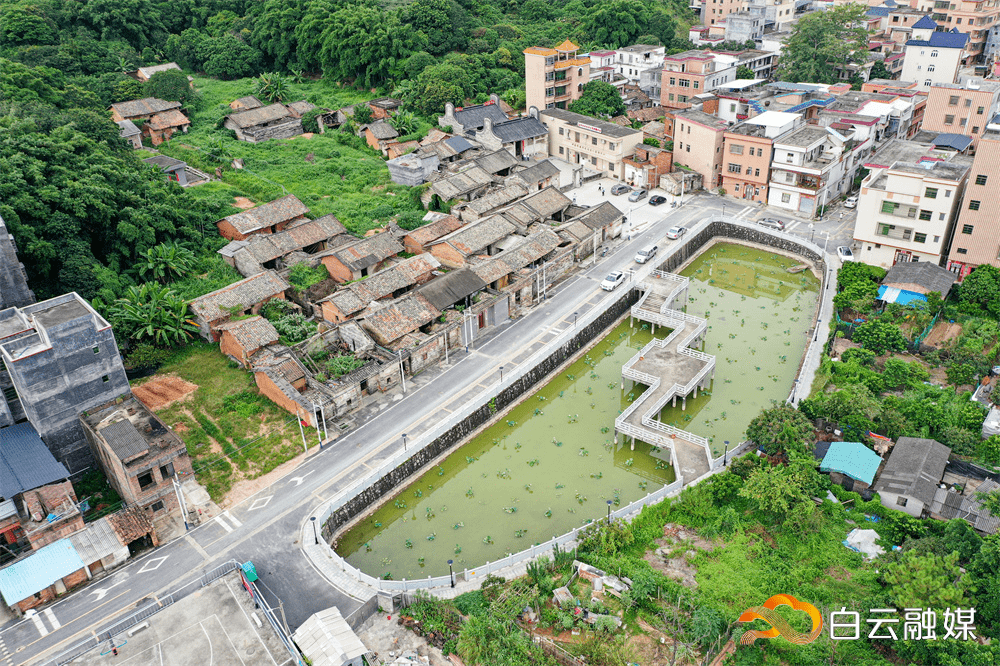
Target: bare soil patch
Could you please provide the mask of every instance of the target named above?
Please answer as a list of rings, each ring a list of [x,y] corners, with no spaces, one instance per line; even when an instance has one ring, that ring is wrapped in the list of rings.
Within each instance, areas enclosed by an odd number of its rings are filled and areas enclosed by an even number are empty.
[[[232,205],[237,208],[244,209],[254,208],[255,204],[251,200],[245,197],[240,196],[236,196]]]
[[[947,341],[956,339],[961,335],[962,327],[959,323],[952,323],[941,318],[935,325],[927,337],[923,342],[923,344],[939,348]]]
[[[303,139],[309,139],[313,138],[314,134],[315,133],[307,132],[300,135]]]
[[[304,452],[298,456],[280,465],[268,473],[253,479],[242,479],[234,483],[231,489],[225,495],[219,504],[224,508],[231,508],[282,478],[306,460],[307,456]],[[310,450],[310,454],[318,452],[318,448]],[[288,443],[287,438],[282,444]]]
[[[675,524],[666,524],[664,528],[664,537],[655,541],[657,548],[644,554],[644,559],[656,570],[690,588],[698,587],[695,578],[697,571],[688,561],[701,551],[710,552],[716,548],[716,544],[703,538],[692,530]]]
[[[133,394],[151,410],[156,411],[163,409],[178,401],[183,399],[195,391],[199,387],[174,375],[159,376],[132,389]]]
[[[834,341],[833,348],[831,356],[834,358],[839,358],[847,349],[856,348],[860,348],[860,345],[846,338],[836,338]]]

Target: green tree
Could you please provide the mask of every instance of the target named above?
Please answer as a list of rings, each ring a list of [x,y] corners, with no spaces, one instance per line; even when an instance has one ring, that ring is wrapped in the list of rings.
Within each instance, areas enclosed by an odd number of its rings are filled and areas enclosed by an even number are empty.
[[[762,410],[749,424],[746,429],[746,438],[762,448],[770,455],[782,455],[792,453],[805,453],[813,435],[813,425],[798,409],[783,403]]]
[[[374,119],[374,113],[371,107],[366,103],[357,103],[354,107],[353,121],[359,125],[365,125],[371,123]]]
[[[861,344],[867,349],[878,355],[891,351],[903,351],[906,347],[906,341],[897,325],[883,320],[872,320],[858,326],[854,333],[853,340]]]
[[[445,104],[449,102],[461,106],[466,96],[465,87],[469,86],[468,73],[459,66],[442,63],[427,68],[402,91],[402,99],[406,106],[426,115],[443,113]]]
[[[645,137],[643,140],[643,144],[659,148],[661,147],[660,141],[654,137]]]
[[[891,79],[893,78],[892,74],[886,66],[883,60],[876,60],[871,69],[869,75],[869,80],[880,79]]]
[[[220,36],[203,40],[199,46],[198,56],[203,62],[203,68],[206,74],[213,77],[228,80],[256,75],[259,71],[261,60],[261,55],[259,51],[245,42],[242,37],[227,33]]]
[[[600,80],[596,80],[585,84],[580,98],[572,102],[568,107],[570,111],[594,117],[607,118],[624,115],[626,110],[619,91],[615,86]]]
[[[596,5],[588,10],[583,21],[584,31],[591,42],[600,44],[606,48],[618,48],[635,42],[637,37],[646,31],[646,6],[637,0],[610,0],[612,1]]]
[[[464,8],[454,0],[415,0],[406,9],[406,21],[414,30],[422,32],[426,37],[427,48],[433,55],[442,55],[451,51],[463,49],[467,41],[468,14]]]
[[[888,566],[885,575],[885,581],[891,585],[891,593],[898,607],[938,609],[939,613],[948,608],[968,608],[968,580],[961,572],[959,564],[959,553],[956,551],[944,556],[925,554],[912,550],[904,553],[899,561]]]
[[[39,6],[9,4],[0,9],[0,46],[7,47],[54,44],[58,43],[58,25]]]
[[[255,94],[263,100],[271,103],[282,102],[287,99],[290,93],[286,79],[282,74],[275,72],[261,74],[257,79],[255,86]]]
[[[336,11],[329,19],[321,40],[319,59],[325,76],[337,80],[353,81],[358,85],[368,88],[382,84],[401,73],[402,66],[413,53],[426,47],[427,39],[422,33],[401,22],[398,12],[383,12],[375,6],[349,5]]]
[[[827,11],[808,13],[796,22],[789,38],[783,47],[778,69],[780,80],[830,84],[839,82],[838,69],[847,65],[865,62],[868,54],[867,42],[868,37],[866,14],[867,7],[856,3],[831,8]]]
[[[172,242],[159,244],[146,250],[142,255],[142,261],[139,265],[139,274],[145,278],[151,278],[163,284],[182,278],[189,274],[195,265],[195,256],[191,251]]]
[[[874,302],[877,296],[878,288],[875,283],[868,281],[857,281],[847,285],[844,289],[834,296],[834,305],[840,310],[848,309],[857,314],[868,314],[874,309]]]
[[[738,67],[736,74],[736,78],[741,80],[746,79],[754,79],[756,78],[753,70],[749,66],[742,66]]]
[[[130,287],[124,296],[116,300],[108,309],[109,319],[116,331],[125,338],[139,342],[148,342],[163,347],[183,343],[192,338],[197,331],[197,327],[189,317],[187,303],[169,288],[153,283],[145,283],[138,287]]]
[[[405,135],[413,133],[416,128],[416,119],[410,111],[399,110],[389,121],[393,128],[401,135]]]
[[[1000,269],[988,264],[982,264],[974,269],[970,274],[966,276],[959,288],[959,300],[963,310],[970,313],[987,312],[995,318],[1000,317]]]
[[[780,520],[789,514],[797,505],[808,501],[807,491],[812,484],[810,477],[815,474],[809,468],[807,458],[795,459],[788,465],[764,466],[753,471],[738,492],[739,496],[753,501],[761,511],[772,516],[776,520]]]
[[[191,87],[186,75],[182,72],[177,70],[167,70],[155,73],[145,84],[144,91],[146,96],[153,97],[169,101],[180,101],[183,108],[191,108],[197,100],[197,94]]]

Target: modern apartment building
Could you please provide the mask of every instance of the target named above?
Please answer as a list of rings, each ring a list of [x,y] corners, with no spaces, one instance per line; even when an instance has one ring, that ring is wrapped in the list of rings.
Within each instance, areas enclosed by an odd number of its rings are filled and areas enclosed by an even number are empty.
[[[966,135],[972,138],[974,149],[978,146],[979,138],[992,118],[1000,111],[1000,82],[980,79],[969,79],[964,85],[956,84],[949,84],[934,86],[928,92],[927,102],[922,125],[925,131]]]
[[[538,47],[530,47],[524,50],[525,64],[526,107],[530,109],[533,105],[539,109],[566,109],[568,104],[581,96],[583,86],[590,81],[590,73],[591,61],[589,56],[579,54],[579,46],[567,40],[554,48]]]
[[[729,126],[725,121],[702,111],[692,109],[673,113],[674,123],[674,146],[673,157],[675,165],[681,165],[701,174],[703,179],[703,187],[708,190],[721,186],[723,156],[722,151],[724,135]]]
[[[997,184],[1000,180],[1000,124],[990,124],[981,136],[965,189],[965,194],[950,246],[946,267],[963,278],[978,265],[987,264],[1000,267],[1000,197],[996,196]]]
[[[915,81],[920,89],[925,91],[934,85],[954,83],[962,62],[969,36],[959,32],[939,32],[938,25],[928,15],[912,26],[911,39],[905,42],[903,67],[901,78],[908,81]]]
[[[859,261],[887,268],[901,261],[927,261],[941,265],[948,255],[948,246],[958,212],[957,208],[973,163],[972,158],[949,151],[939,151],[926,144],[892,139],[864,165],[871,170],[862,183],[854,239],[861,248],[854,253]]]
[[[694,50],[665,57],[661,83],[660,105],[666,108],[684,109],[692,106],[691,99],[699,94],[713,90],[736,79],[736,73],[739,68],[745,66],[754,71],[754,77],[762,79],[769,76],[775,64],[775,54],[769,52],[754,50],[739,52],[718,52]]]
[[[984,61],[985,50],[989,37],[990,30],[997,25],[1000,17],[1000,2],[996,0],[918,0],[921,10],[930,12],[933,19],[944,30],[950,31],[954,30],[967,34],[969,38],[963,60],[964,64],[971,64]]]
[[[735,125],[724,132],[722,156],[722,186],[730,196],[766,204],[768,200],[768,188],[774,140],[805,123],[800,114],[776,112],[765,113]]]
[[[643,135],[642,130],[636,130],[557,108],[552,108],[539,112],[539,118],[548,130],[549,154],[570,163],[583,165],[588,169],[613,178],[624,179],[625,175],[623,160],[633,155],[636,147],[642,143]]]
[[[693,10],[699,13],[701,23],[707,26],[715,25],[723,20],[730,14],[744,10],[746,6],[746,0],[699,0],[693,0],[690,5]]]

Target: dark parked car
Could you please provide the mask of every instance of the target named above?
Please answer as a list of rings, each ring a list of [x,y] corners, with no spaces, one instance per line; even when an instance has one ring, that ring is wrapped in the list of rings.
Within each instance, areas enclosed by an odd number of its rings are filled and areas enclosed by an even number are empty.
[[[649,205],[653,206],[657,206],[666,203],[667,200],[666,197],[659,195],[655,195],[649,198]]]

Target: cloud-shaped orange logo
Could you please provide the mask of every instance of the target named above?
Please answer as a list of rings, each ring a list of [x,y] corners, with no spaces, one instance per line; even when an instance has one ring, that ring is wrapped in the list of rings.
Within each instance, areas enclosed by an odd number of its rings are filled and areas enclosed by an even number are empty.
[[[801,645],[813,642],[822,631],[823,619],[817,608],[806,602],[801,602],[791,595],[777,594],[768,599],[762,606],[752,607],[743,612],[737,622],[750,622],[758,619],[766,621],[771,625],[771,629],[765,631],[753,630],[745,632],[741,638],[740,643],[744,645],[751,645],[757,638],[772,638],[782,635],[790,642]],[[794,630],[785,619],[774,610],[782,605],[790,607],[794,610],[807,612],[812,622],[812,630],[807,634]]]

